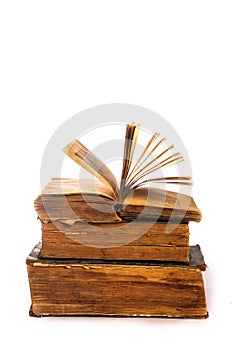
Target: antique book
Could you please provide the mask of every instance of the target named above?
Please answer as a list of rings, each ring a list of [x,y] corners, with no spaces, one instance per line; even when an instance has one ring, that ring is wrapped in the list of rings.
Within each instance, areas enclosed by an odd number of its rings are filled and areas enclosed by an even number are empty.
[[[199,245],[190,247],[190,257],[189,264],[162,262],[117,261],[68,259],[51,259],[39,258],[41,246],[39,243],[26,260],[32,301],[30,316],[135,316],[160,317],[196,318],[204,318],[208,317],[202,272],[206,267]]]
[[[184,194],[155,188],[140,188],[135,190],[131,198],[126,197],[124,205],[119,212],[115,212],[115,199],[111,195],[109,189],[98,181],[93,181],[90,179],[85,179],[53,178],[34,202],[35,209],[40,219],[44,222],[52,220],[55,221],[59,219],[67,220],[68,223],[78,220],[89,222],[112,222],[129,221],[137,219],[142,220],[181,222],[187,222],[192,221],[199,222],[201,219],[201,213],[194,201],[191,197]],[[148,190],[150,193],[148,197]]]
[[[42,222],[42,247],[40,253],[40,257],[51,258],[69,258],[92,259],[119,260],[150,260],[189,262],[189,229],[188,224],[161,223],[151,223],[142,221],[129,223],[122,222],[87,224],[81,221],[74,222],[73,224],[69,225],[61,221],[53,222]]]
[[[148,175],[163,168],[180,162],[184,159],[178,152],[173,154],[169,153],[174,146],[160,149],[165,139],[159,140],[159,134],[153,134],[137,161],[133,165],[133,157],[140,125],[128,124],[126,130],[121,180],[119,185],[111,171],[91,152],[79,140],[74,140],[64,148],[65,153],[85,169],[95,175],[96,180],[86,179],[74,179],[56,178],[51,180],[34,203],[37,214],[42,224],[42,242],[41,257],[101,259],[134,260],[134,259],[151,260],[179,261],[189,263],[189,238],[188,221],[200,221],[201,213],[192,198],[187,195],[148,186],[152,182],[159,183],[163,182],[190,185],[190,177],[155,177],[148,179]]]
[[[96,181],[89,179],[52,179],[35,202],[35,208],[42,221],[64,218],[68,220],[81,220],[89,222],[111,222],[118,221],[144,220],[181,222],[200,221],[201,213],[190,196],[149,186],[153,183],[158,183],[191,185],[191,176],[171,176],[148,177],[166,167],[180,163],[183,159],[179,152],[170,153],[174,146],[160,148],[166,139],[159,139],[159,134],[153,134],[137,160],[133,164],[133,157],[140,126],[132,123],[126,126],[122,172],[120,184],[107,166],[78,140],[74,140],[64,148],[64,152],[79,165],[95,176]]]
[[[128,205],[127,218],[122,210],[122,218],[113,210],[113,200],[104,197],[103,189],[101,198],[92,188],[92,180],[89,187],[89,180],[83,180],[86,186],[85,190],[82,180],[72,179],[52,179],[40,196],[35,201],[35,208],[42,225],[42,244],[41,257],[73,258],[102,259],[128,259],[178,261],[189,262],[189,234],[188,221],[199,221],[201,215],[193,200],[189,196],[189,206],[186,205],[188,196],[154,188],[155,198],[148,205],[140,209],[136,219],[137,204]],[[166,205],[160,196],[161,192],[166,192]],[[130,219],[128,214],[132,214],[132,218]],[[82,193],[80,187],[82,185]]]

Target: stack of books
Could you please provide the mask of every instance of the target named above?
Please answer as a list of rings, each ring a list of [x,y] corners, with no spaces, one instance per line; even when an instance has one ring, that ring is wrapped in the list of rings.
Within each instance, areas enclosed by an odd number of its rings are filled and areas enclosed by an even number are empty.
[[[192,198],[183,194],[144,186],[151,181],[146,179],[150,169],[157,170],[182,160],[178,153],[168,155],[169,147],[149,161],[149,154],[158,149],[163,140],[158,140],[158,134],[153,135],[137,162],[133,167],[132,159],[139,127],[135,124],[128,124],[126,132],[122,175],[120,187],[108,168],[77,139],[65,147],[65,153],[87,170],[96,176],[96,181],[58,178],[52,179],[35,202],[35,208],[42,226],[42,242],[37,244],[26,260],[32,301],[30,316],[66,316],[70,315],[179,317],[184,318],[207,318],[207,309],[202,272],[206,266],[199,246],[189,246],[189,221],[200,222],[201,213]],[[190,184],[190,177],[152,178],[152,182],[161,182]]]

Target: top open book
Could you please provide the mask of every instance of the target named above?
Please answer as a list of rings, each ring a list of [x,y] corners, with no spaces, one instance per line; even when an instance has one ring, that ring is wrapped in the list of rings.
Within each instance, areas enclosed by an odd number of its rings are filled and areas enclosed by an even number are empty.
[[[96,186],[96,191],[100,190],[100,195],[114,201],[114,211],[118,213],[125,212],[127,220],[136,217],[138,211],[142,211],[144,205],[150,208],[157,207],[161,210],[167,211],[168,218],[173,210],[176,216],[180,211],[178,219],[185,215],[184,221],[194,220],[200,222],[201,214],[191,197],[182,194],[153,188],[150,192],[148,185],[153,182],[156,183],[161,183],[191,185],[191,177],[187,176],[168,176],[170,177],[154,176],[148,180],[147,177],[151,173],[156,175],[158,171],[166,167],[174,165],[184,160],[182,155],[178,152],[171,152],[174,146],[167,147],[160,151],[159,150],[165,139],[160,139],[158,132],[152,135],[143,151],[135,163],[133,165],[133,155],[137,141],[140,125],[134,123],[126,125],[126,130],[122,170],[120,185],[113,174],[107,166],[78,140],[74,140],[64,147],[63,151],[72,159],[102,182],[104,186]],[[86,181],[84,187],[77,190],[79,192],[85,192],[90,194],[94,190],[88,189],[90,183]],[[126,207],[130,208],[130,215],[127,214]]]

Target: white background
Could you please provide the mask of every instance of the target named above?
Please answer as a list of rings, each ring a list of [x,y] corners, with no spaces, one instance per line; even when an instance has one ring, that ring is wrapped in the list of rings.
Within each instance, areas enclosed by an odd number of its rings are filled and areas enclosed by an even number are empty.
[[[233,246],[233,169],[232,165],[233,135],[232,121],[234,113],[234,52],[233,45],[234,23],[234,3],[230,1],[120,1],[43,1],[9,1],[0,1],[0,65],[1,165],[1,317],[2,323],[0,342],[5,342],[4,349],[11,349],[13,345],[27,349],[51,348],[60,349],[118,349],[135,348],[190,349],[220,347],[233,350],[233,301],[234,291],[232,258]],[[210,317],[206,320],[115,319],[107,318],[49,318],[37,319],[28,317],[30,298],[26,272],[25,259],[32,247],[40,238],[40,228],[33,207],[33,201],[40,191],[40,164],[44,149],[53,132],[67,119],[82,110],[96,105],[114,102],[120,102],[136,104],[153,110],[165,118],[177,131],[185,143],[193,165],[194,183],[193,195],[203,214],[203,220],[198,224],[191,225],[192,241],[200,243],[209,268],[205,275],[209,313]]]

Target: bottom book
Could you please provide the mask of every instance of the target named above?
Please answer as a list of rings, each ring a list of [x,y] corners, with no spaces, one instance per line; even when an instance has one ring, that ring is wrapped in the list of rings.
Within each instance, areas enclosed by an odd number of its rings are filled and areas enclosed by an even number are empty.
[[[190,264],[153,262],[123,261],[53,259],[39,258],[41,245],[37,244],[26,261],[32,301],[30,316],[130,316],[166,317],[187,318],[204,318],[208,316],[202,272],[207,269],[199,246],[190,246]]]

